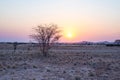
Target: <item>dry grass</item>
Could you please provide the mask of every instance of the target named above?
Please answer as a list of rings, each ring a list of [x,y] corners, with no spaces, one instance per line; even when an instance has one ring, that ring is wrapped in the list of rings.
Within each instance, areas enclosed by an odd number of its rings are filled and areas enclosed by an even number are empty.
[[[18,48],[15,53],[13,53],[12,46],[11,44],[7,45],[0,44],[1,49],[0,50],[0,80],[120,80],[120,47],[108,47],[101,45],[97,45],[81,46],[59,46],[54,48],[49,52],[49,56],[48,57],[44,57],[40,54],[38,49],[34,47],[30,47],[30,49],[28,49],[28,45],[19,45]]]

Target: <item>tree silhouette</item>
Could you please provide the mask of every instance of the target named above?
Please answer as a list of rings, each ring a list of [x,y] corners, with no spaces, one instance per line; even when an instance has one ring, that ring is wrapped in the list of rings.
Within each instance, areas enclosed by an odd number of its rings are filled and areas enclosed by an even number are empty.
[[[35,28],[32,29],[36,32],[34,34],[30,35],[32,39],[33,39],[38,42],[40,50],[40,51],[44,54],[42,55],[46,57],[48,53],[49,49],[51,49],[52,48],[54,43],[58,42],[58,41],[60,38],[61,37],[60,32],[61,32],[58,27],[57,25],[53,24],[47,24],[49,25],[45,24],[44,25],[40,25]]]

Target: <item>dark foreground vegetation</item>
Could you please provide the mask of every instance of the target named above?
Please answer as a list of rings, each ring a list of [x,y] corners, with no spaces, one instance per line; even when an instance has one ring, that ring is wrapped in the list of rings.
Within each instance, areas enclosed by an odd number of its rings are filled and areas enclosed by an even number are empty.
[[[112,47],[116,46],[120,47],[120,44],[108,44],[105,46]]]

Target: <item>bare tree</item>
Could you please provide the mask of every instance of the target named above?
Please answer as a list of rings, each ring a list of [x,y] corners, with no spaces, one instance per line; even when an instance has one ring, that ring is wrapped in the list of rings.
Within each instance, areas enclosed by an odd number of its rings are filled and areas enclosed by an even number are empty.
[[[57,25],[53,24],[47,24],[49,25],[45,24],[44,25],[40,25],[35,28],[33,28],[35,32],[35,33],[31,35],[31,39],[32,38],[39,43],[39,47],[41,52],[42,52],[45,57],[46,57],[50,48],[52,48],[54,43],[58,42],[58,41],[60,38],[61,37],[60,32],[61,32],[58,27]]]

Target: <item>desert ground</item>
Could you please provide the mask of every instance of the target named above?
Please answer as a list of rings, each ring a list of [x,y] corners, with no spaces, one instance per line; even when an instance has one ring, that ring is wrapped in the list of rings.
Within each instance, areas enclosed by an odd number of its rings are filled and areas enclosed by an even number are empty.
[[[17,46],[17,50],[14,52],[12,44],[0,44],[0,80],[120,80],[120,47],[108,47],[104,45],[79,45],[75,46],[71,45],[63,46],[58,46],[53,48],[49,51],[49,55],[47,57],[43,57],[40,53],[38,48],[33,46],[31,47],[30,45],[26,44],[21,44]]]

